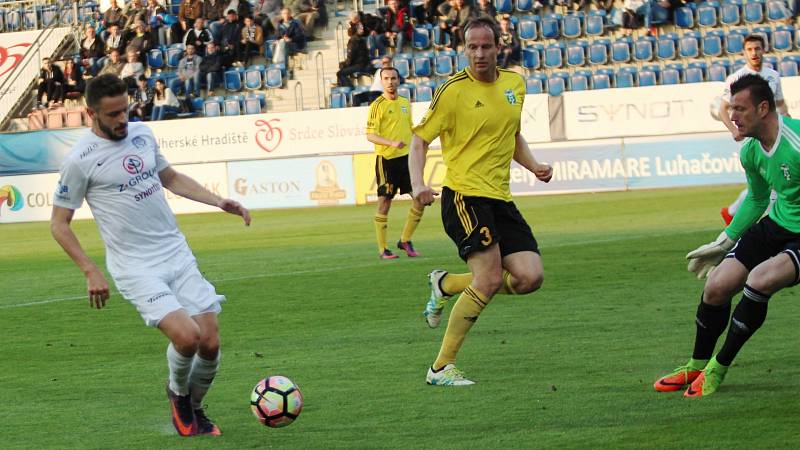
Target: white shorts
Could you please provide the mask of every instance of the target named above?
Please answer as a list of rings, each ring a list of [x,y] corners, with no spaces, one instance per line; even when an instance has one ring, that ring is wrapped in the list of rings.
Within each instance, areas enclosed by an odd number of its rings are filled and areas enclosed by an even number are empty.
[[[191,316],[212,312],[217,313],[221,311],[220,302],[225,301],[225,296],[217,294],[214,287],[202,275],[193,256],[190,252],[188,256],[181,255],[173,261],[146,269],[114,275],[115,284],[120,293],[136,307],[147,326],[156,327],[166,315],[182,308]]]

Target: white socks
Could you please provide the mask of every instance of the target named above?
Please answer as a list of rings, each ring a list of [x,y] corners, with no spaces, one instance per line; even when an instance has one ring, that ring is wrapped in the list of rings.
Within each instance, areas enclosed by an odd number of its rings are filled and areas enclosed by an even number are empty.
[[[186,357],[179,353],[174,347],[172,343],[169,343],[166,354],[169,370],[169,387],[176,395],[186,396],[189,392],[189,373],[192,365],[193,357]]]
[[[208,360],[201,358],[199,354],[195,355],[194,359],[191,366],[191,371],[189,375],[189,383],[191,387],[190,391],[193,409],[197,409],[202,407],[202,401],[213,381],[218,370],[220,358],[219,352],[217,356],[214,360]]]

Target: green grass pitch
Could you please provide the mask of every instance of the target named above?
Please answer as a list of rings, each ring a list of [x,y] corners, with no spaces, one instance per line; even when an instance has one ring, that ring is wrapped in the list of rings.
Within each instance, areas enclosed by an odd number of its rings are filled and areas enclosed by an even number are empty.
[[[703,284],[686,271],[684,253],[716,237],[723,225],[717,211],[736,196],[741,186],[702,188],[518,198],[517,203],[539,239],[545,267],[545,282],[541,291],[524,297],[496,296],[468,336],[457,363],[478,385],[466,388],[438,388],[424,385],[425,371],[437,353],[445,327],[427,329],[421,314],[427,295],[427,274],[432,268],[466,271],[442,229],[438,205],[428,209],[414,239],[421,258],[379,261],[374,243],[373,206],[255,212],[252,226],[246,229],[237,217],[221,214],[179,216],[179,223],[208,278],[228,297],[220,317],[223,347],[222,368],[207,399],[208,413],[223,430],[223,437],[179,438],[172,428],[164,392],[166,340],[155,330],[146,328],[133,307],[115,293],[104,311],[89,309],[83,276],[52,239],[46,223],[2,225],[0,320],[0,448],[281,448],[507,449],[512,448],[796,448],[798,407],[798,320],[800,309],[795,289],[774,296],[766,324],[741,352],[720,391],[710,398],[687,400],[679,393],[657,394],[651,386],[657,376],[687,361],[694,336],[694,313]],[[264,429],[249,412],[249,392],[259,379],[271,374],[284,374],[299,384],[307,403],[298,421],[285,429]],[[93,221],[78,221],[73,226],[87,251],[102,265],[103,248]],[[410,204],[397,201],[390,214],[389,237],[395,242]]]

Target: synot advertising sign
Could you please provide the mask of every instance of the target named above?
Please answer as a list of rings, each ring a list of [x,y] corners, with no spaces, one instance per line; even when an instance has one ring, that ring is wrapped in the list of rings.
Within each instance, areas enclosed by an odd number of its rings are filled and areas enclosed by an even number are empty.
[[[355,204],[355,195],[352,156],[299,158],[280,160],[236,162],[228,163],[228,190],[230,197],[240,202],[248,208],[285,208]]]
[[[654,136],[707,132],[725,131],[724,125],[710,116],[709,108],[715,97],[722,95],[724,83],[720,82],[707,82],[703,83],[569,92],[564,93],[564,116],[567,140],[573,140],[612,137]]]

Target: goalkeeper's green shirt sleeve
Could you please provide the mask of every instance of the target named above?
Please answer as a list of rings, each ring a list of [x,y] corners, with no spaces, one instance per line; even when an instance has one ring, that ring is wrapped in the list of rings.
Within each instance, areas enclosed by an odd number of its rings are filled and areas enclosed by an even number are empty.
[[[725,229],[727,235],[734,241],[738,241],[742,234],[760,219],[769,205],[771,190],[769,185],[760,172],[753,157],[755,148],[754,143],[758,146],[756,139],[749,139],[747,144],[742,147],[740,159],[746,175],[748,186],[748,193],[742,204],[736,212],[732,221],[729,226]]]

